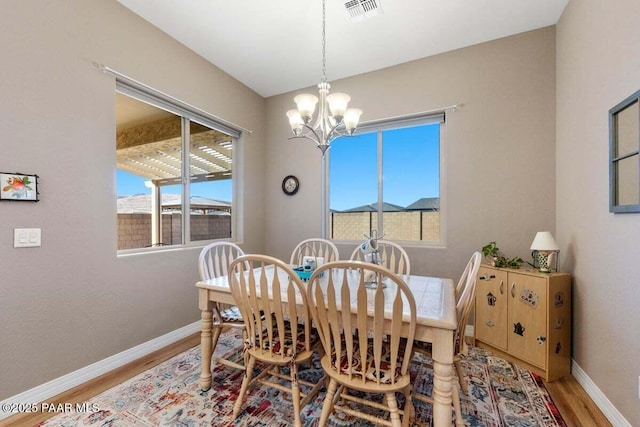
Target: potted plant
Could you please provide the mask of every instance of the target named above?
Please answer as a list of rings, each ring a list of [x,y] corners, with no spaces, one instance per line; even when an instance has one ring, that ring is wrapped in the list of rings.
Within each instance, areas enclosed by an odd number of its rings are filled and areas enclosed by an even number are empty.
[[[496,241],[493,241],[482,247],[482,252],[485,258],[490,265],[501,268],[509,268],[518,269],[524,261],[519,257],[508,258],[501,253],[497,245]]]

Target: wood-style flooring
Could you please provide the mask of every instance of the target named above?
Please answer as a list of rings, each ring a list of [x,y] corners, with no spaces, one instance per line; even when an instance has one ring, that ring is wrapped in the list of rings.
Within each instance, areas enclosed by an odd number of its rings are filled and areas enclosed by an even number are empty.
[[[48,400],[49,403],[81,403],[102,392],[117,385],[134,376],[190,348],[199,345],[200,341],[199,333],[197,333],[115,370],[107,373]],[[612,426],[600,410],[590,398],[574,377],[570,376],[545,384],[568,427],[607,427]],[[56,414],[37,413],[35,414],[18,414],[0,421],[0,427],[30,427]]]

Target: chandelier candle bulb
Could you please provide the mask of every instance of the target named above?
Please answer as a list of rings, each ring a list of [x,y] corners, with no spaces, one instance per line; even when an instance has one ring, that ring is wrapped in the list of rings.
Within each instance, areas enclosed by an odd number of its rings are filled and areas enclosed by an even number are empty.
[[[316,105],[318,102],[318,97],[308,94],[303,94],[295,97],[294,102],[296,103],[298,111],[303,119],[305,123],[308,123],[311,119],[315,110]]]
[[[354,108],[346,110],[344,118],[344,124],[350,135],[354,133],[358,124],[361,113],[362,115],[362,110]]]
[[[299,135],[301,133],[303,124],[304,124],[303,120],[300,114],[297,110],[293,109],[286,112],[287,116],[288,116],[290,125],[295,135]]]
[[[327,103],[328,101],[330,111],[337,123],[344,117],[347,108],[348,103],[351,99],[349,95],[342,93],[334,93],[327,96]]]

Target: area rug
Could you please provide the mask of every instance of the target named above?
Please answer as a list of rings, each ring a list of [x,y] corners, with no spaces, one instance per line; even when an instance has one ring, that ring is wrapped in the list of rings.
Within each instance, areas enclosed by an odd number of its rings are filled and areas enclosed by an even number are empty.
[[[93,427],[130,426],[140,427],[163,426],[190,427],[213,426],[279,427],[292,425],[292,405],[288,394],[257,384],[250,389],[239,417],[232,421],[231,414],[242,379],[242,371],[214,364],[212,371],[212,388],[204,393],[199,387],[200,365],[200,347],[195,347],[170,359],[91,399],[87,407],[96,409],[95,412],[61,414],[36,425],[50,427],[89,426]],[[469,387],[469,395],[460,397],[465,425],[483,427],[513,426],[522,427],[567,427],[539,377],[481,349],[473,347],[464,362],[465,380]],[[432,360],[417,354],[411,365],[411,375],[420,392],[431,396],[433,375]],[[217,355],[225,355],[229,358],[239,358],[241,339],[237,332],[231,331],[221,335],[216,351]],[[302,422],[305,427],[318,425],[324,394],[323,388],[318,396],[302,410]],[[430,426],[432,415],[431,405],[416,401],[414,426]],[[335,427],[370,426],[368,422],[335,413],[328,422]],[[318,360],[298,374],[308,380],[316,381],[323,375]]]

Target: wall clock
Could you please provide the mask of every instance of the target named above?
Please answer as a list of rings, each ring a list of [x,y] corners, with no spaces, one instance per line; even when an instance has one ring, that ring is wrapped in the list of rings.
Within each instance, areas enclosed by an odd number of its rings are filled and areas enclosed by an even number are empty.
[[[297,177],[290,175],[284,178],[282,182],[282,189],[285,194],[290,195],[295,195],[299,188],[299,182],[297,178]]]

